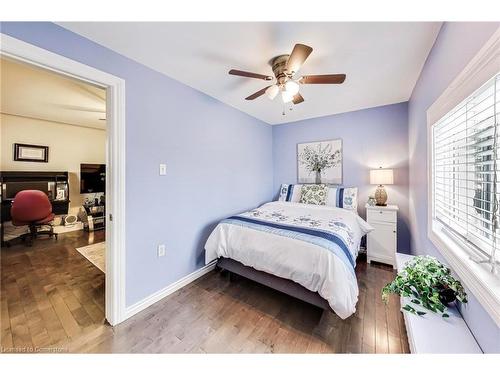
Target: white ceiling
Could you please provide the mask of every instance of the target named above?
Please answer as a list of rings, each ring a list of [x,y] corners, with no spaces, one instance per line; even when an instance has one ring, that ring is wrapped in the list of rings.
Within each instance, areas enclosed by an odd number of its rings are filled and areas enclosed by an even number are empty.
[[[271,124],[278,124],[400,102],[408,100],[427,56],[437,36],[441,22],[334,23],[176,23],[158,22],[154,23],[64,22],[60,25],[205,93],[252,116]],[[348,77],[343,85],[303,85],[300,92],[306,100],[282,116],[283,106],[279,97],[272,101],[264,96],[252,101],[243,100],[247,96],[268,85],[266,81],[227,75],[231,68],[272,75],[268,61],[276,55],[290,53],[295,43],[305,43],[314,49],[298,75],[314,74],[345,73]]]
[[[0,112],[2,113],[80,126],[105,129],[106,122],[100,119],[105,118],[106,99],[106,93],[104,89],[34,66],[3,58],[0,61],[1,73],[0,77],[1,95],[1,101]]]

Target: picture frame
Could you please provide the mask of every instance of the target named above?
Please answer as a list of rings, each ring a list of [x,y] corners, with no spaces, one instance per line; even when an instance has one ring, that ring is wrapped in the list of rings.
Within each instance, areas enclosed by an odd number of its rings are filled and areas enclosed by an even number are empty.
[[[28,144],[14,143],[14,161],[31,162],[41,162],[48,163],[48,158],[49,148],[48,146],[36,145]]]
[[[66,191],[63,189],[57,189],[56,196],[55,200],[65,200],[66,198]]]
[[[297,143],[297,175],[298,183],[308,184],[318,184],[341,185],[343,181],[343,157],[342,138],[329,140],[303,143]]]

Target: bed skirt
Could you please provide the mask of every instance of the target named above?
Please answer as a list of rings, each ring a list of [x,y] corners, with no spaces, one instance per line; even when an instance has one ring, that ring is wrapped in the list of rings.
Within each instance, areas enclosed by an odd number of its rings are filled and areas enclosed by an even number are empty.
[[[217,262],[217,267],[239,275],[256,282],[281,292],[325,310],[332,311],[329,303],[316,292],[312,292],[294,281],[276,276],[244,265],[236,260],[220,257]]]

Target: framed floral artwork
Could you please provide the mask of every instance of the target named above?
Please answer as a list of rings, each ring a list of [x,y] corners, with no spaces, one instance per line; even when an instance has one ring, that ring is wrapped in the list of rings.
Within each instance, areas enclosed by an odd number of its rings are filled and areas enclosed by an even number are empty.
[[[297,144],[298,183],[333,184],[342,184],[342,139],[335,139],[333,140]]]

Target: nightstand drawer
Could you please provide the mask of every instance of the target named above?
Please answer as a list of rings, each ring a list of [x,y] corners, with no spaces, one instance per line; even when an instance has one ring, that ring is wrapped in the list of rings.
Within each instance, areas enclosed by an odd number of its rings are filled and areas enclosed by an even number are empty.
[[[367,210],[367,221],[369,222],[374,221],[381,222],[396,223],[397,219],[397,212],[395,211],[389,211],[381,209],[379,210],[375,208],[371,208]]]

